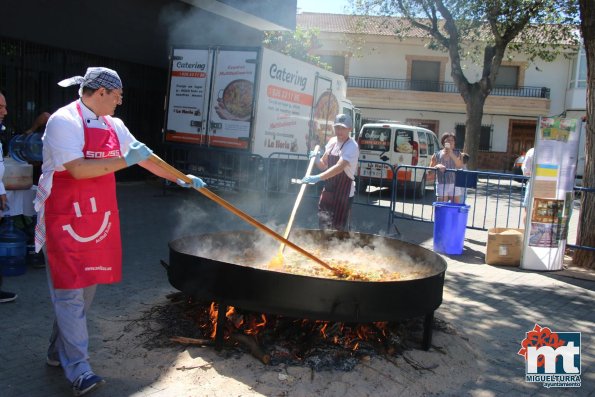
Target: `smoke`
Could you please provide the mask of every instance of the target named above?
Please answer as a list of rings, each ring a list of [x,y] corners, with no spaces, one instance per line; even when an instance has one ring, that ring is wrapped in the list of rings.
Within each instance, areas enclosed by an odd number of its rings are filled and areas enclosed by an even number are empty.
[[[163,8],[159,16],[159,22],[168,33],[167,43],[169,47],[223,46],[254,46],[260,44],[262,40],[262,33],[231,20],[211,13],[202,9],[184,4],[178,3]]]
[[[370,275],[370,280],[406,280],[428,277],[444,270],[440,264],[434,261],[420,259],[419,250],[423,248],[405,246],[401,249],[393,240],[377,236],[364,235],[365,239],[355,234],[350,239],[341,239],[325,235],[316,231],[304,231],[296,230],[290,241],[324,261],[331,266],[347,267],[357,273]],[[271,261],[279,252],[280,243],[261,231],[234,231],[232,232],[209,233],[188,241],[188,246],[177,249],[189,254],[204,258],[245,266],[249,266],[261,269],[268,269]],[[319,264],[304,256],[290,247],[286,247],[283,256],[284,271],[314,276],[329,277],[330,273]]]

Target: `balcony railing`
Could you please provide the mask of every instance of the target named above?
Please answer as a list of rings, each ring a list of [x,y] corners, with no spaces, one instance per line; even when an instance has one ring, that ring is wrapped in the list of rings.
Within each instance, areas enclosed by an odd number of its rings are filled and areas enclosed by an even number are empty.
[[[347,78],[348,87],[355,88],[388,89],[410,91],[420,91],[450,93],[459,93],[458,87],[453,82],[424,81],[399,79],[377,78],[351,76]],[[492,89],[490,95],[538,98],[550,99],[550,89],[546,87],[538,87],[522,86],[514,87],[500,86]]]

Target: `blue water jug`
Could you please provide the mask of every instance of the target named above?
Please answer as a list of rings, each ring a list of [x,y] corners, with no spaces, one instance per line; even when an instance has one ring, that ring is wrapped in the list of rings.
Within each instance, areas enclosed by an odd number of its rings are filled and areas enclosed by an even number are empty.
[[[5,217],[0,228],[0,273],[3,276],[17,276],[26,273],[26,264],[27,244],[28,236],[22,231],[15,226],[13,217]]]
[[[9,142],[9,152],[12,158],[22,163],[31,162],[39,162],[43,160],[42,155],[43,144],[42,139],[43,133],[36,133],[15,135]]]
[[[28,161],[33,162],[39,162],[43,161],[42,150],[43,152],[43,144],[42,139],[43,133],[36,132],[38,133],[32,133],[27,136],[25,140],[25,156]]]
[[[22,163],[26,163],[27,161],[25,157],[25,141],[27,136],[23,134],[19,134],[12,137],[9,143],[9,153],[12,158],[18,162]]]

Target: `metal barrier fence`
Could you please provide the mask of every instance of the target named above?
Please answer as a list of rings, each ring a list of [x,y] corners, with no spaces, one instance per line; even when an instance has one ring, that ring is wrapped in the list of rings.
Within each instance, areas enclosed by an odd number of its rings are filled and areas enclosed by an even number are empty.
[[[216,189],[254,191],[261,196],[261,212],[266,214],[268,194],[278,194],[296,197],[300,187],[299,181],[305,176],[309,156],[301,154],[273,153],[267,158],[246,153],[233,153],[207,148],[203,151],[195,147],[189,150],[187,145],[167,144],[165,148],[165,156],[168,162],[181,171],[199,176],[210,186]],[[387,212],[387,235],[394,230],[399,234],[398,220],[404,220],[434,223],[434,204],[437,194],[434,181],[437,172],[434,168],[418,166],[395,166],[382,162],[359,160],[360,173],[356,177],[356,193],[353,206],[384,208]],[[470,205],[467,223],[467,229],[486,230],[493,228],[524,228],[525,210],[522,206],[528,176],[482,171],[446,170],[444,176],[454,181],[455,194],[460,196],[460,201]],[[578,220],[581,214],[580,200],[576,199],[568,230],[568,247],[574,249],[595,250],[595,248],[576,245],[578,234]],[[316,188],[306,189],[306,197],[318,197],[322,188],[320,183]],[[575,187],[575,191],[584,194],[594,194],[595,189]],[[455,197],[449,196],[450,200],[455,201]]]
[[[190,173],[200,177],[212,188],[227,190],[251,190],[261,192],[265,190],[265,160],[260,156],[246,153],[197,147],[181,144],[164,144],[165,160],[184,173]]]
[[[522,226],[524,210],[521,206],[525,191],[527,177],[523,176],[492,172],[457,170],[446,170],[443,175],[446,181],[452,182],[452,186],[443,191],[436,192],[436,186],[424,183],[419,176],[427,179],[431,172],[435,175],[439,172],[430,167],[410,166],[398,166],[396,172],[412,170],[424,170],[423,174],[416,172],[408,172],[411,177],[410,185],[419,184],[426,187],[426,194],[413,194],[412,189],[407,190],[407,184],[399,193],[399,183],[397,183],[397,193],[391,207],[391,221],[393,225],[396,219],[404,219],[425,222],[434,222],[434,203],[438,195],[445,201],[460,202],[470,205],[467,228],[481,230],[498,227],[511,228],[518,228]]]
[[[308,156],[299,154],[273,153],[267,158],[266,165],[265,189],[267,194],[281,194],[295,197],[299,190],[300,186],[297,182],[303,178],[307,169],[308,161]],[[362,183],[371,182],[371,177],[366,178],[361,176],[356,178],[356,192],[353,203],[354,206],[363,206],[381,208],[385,208],[388,216],[391,207],[392,197],[394,190],[394,181],[392,177],[394,173],[394,167],[387,163],[368,161],[359,161],[360,166],[369,167],[375,167],[386,175],[388,173],[389,177],[381,182],[375,190],[369,191],[362,187]],[[315,198],[319,197],[323,184],[319,184],[314,188],[306,190],[305,196]],[[319,171],[313,170],[312,174],[317,174]]]
[[[379,208],[386,207],[388,218],[387,229],[387,233],[390,233],[391,222],[390,217],[392,205],[396,188],[396,172],[394,167],[387,163],[374,161],[358,160],[359,175],[356,176],[356,194],[354,198],[354,205],[371,206]]]

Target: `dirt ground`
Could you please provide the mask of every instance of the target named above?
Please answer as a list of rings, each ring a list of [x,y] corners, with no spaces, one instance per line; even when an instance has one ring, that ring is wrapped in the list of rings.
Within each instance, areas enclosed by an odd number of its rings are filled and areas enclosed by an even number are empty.
[[[266,365],[252,355],[245,346],[227,347],[217,352],[213,346],[195,346],[170,342],[167,336],[178,333],[191,333],[187,326],[180,326],[178,321],[172,319],[172,313],[163,313],[172,302],[165,299],[140,314],[138,319],[123,319],[109,323],[103,331],[103,348],[93,354],[94,368],[112,383],[117,382],[122,373],[134,374],[142,388],[135,391],[131,390],[129,395],[186,396],[383,396],[406,395],[410,396],[445,395],[459,395],[467,382],[475,383],[480,375],[476,364],[477,358],[473,346],[450,325],[438,319],[433,334],[432,348],[428,351],[422,350],[420,345],[411,347],[402,353],[390,355],[373,353],[358,355],[354,367],[348,370],[314,369],[310,366],[279,363]],[[118,363],[115,367],[100,367],[102,362]],[[108,384],[97,393],[107,392]]]

